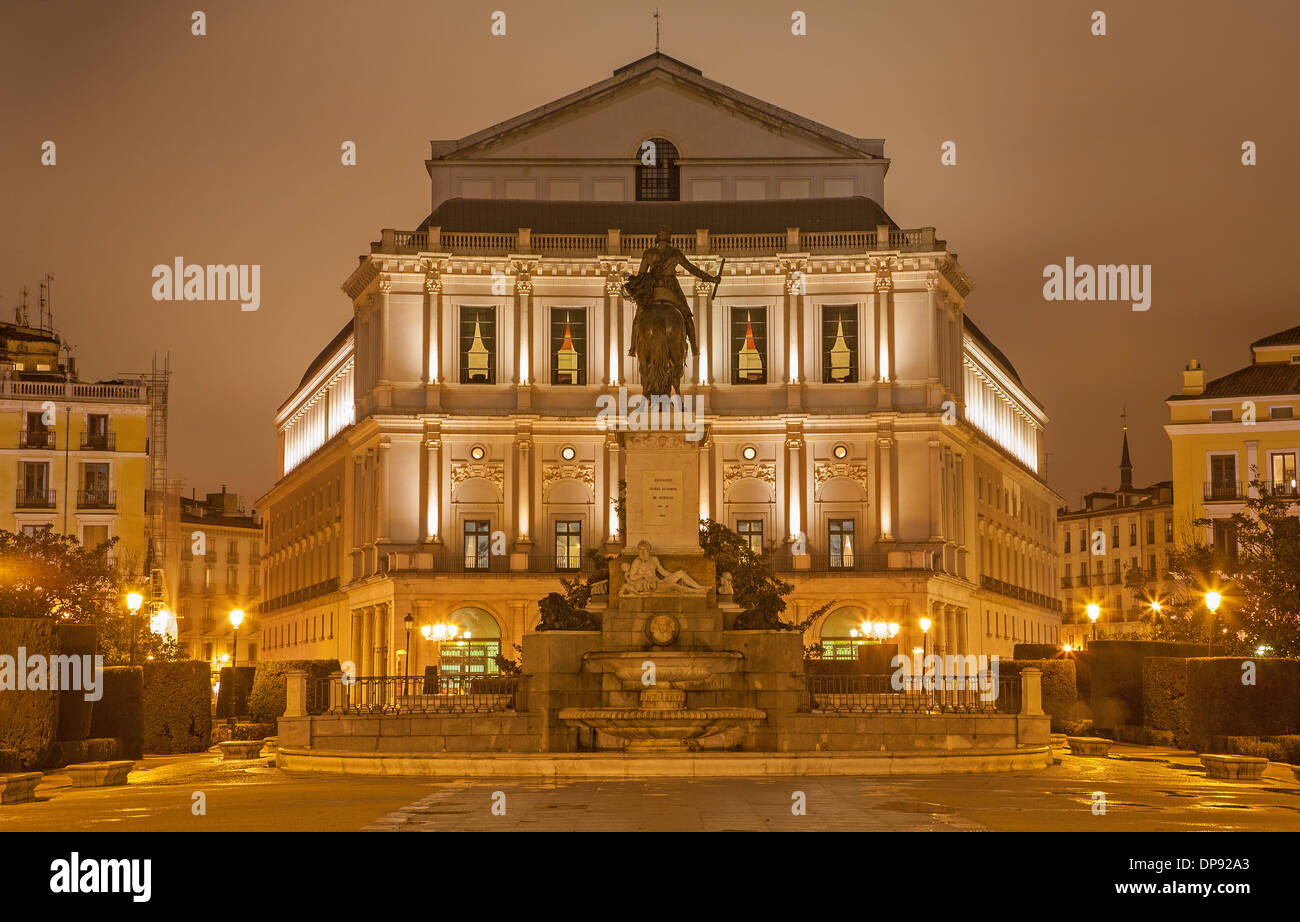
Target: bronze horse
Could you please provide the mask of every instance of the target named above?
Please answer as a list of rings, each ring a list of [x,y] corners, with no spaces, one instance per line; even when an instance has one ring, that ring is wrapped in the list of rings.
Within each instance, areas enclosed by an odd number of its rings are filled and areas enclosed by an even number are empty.
[[[672,397],[673,392],[681,396],[681,383],[687,355],[688,338],[685,320],[679,308],[669,300],[650,301],[652,280],[645,277],[627,276],[624,291],[627,297],[636,302],[638,309],[634,344],[644,393],[648,396]]]

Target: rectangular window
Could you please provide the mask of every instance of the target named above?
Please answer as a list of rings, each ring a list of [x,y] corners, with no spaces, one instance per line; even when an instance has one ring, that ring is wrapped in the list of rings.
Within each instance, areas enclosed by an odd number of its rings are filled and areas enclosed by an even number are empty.
[[[496,660],[501,650],[499,639],[475,639],[467,641],[460,640],[454,643],[443,643],[439,645],[439,673],[446,676],[463,675],[490,675],[499,673]],[[466,685],[463,690],[468,691],[470,686]]]
[[[460,307],[460,383],[496,384],[496,307]]]
[[[1111,544],[1113,548],[1118,548],[1120,545],[1120,539],[1119,526],[1116,522],[1112,527],[1112,540]]]
[[[737,533],[746,544],[756,553],[761,554],[764,549],[764,525],[763,520],[737,520]]]
[[[1066,531],[1064,538],[1064,553],[1071,553],[1071,538],[1072,536],[1070,532]]]
[[[1210,412],[1210,418],[1212,422],[1233,422],[1233,412],[1231,408],[1226,409],[1212,409]]]
[[[466,570],[477,569],[487,569],[489,565],[490,541],[490,522],[485,520],[465,520],[464,525],[464,566]]]
[[[1165,541],[1170,543],[1173,539],[1173,524],[1172,515],[1166,514],[1164,518],[1165,530]]]
[[[1297,496],[1297,469],[1296,454],[1292,452],[1279,452],[1270,455],[1270,475],[1271,491],[1274,495],[1289,496]]]
[[[52,524],[40,524],[30,525],[23,525],[21,531],[24,536],[29,537],[37,537],[49,534],[52,529]]]
[[[1136,522],[1130,523],[1130,531],[1129,535],[1130,539],[1130,546],[1136,546],[1138,539],[1138,526]]]
[[[858,363],[857,306],[823,306],[822,331],[823,383],[855,383],[858,379],[857,369]]]
[[[766,356],[766,308],[732,308],[731,320],[732,384],[763,384],[767,382]]]
[[[1237,495],[1236,466],[1236,454],[1231,454],[1211,455],[1210,462],[1211,481],[1208,499],[1234,499]]]
[[[1146,520],[1146,542],[1149,544],[1155,544],[1155,519],[1153,517]]]
[[[22,447],[34,449],[53,449],[54,432],[45,424],[45,414],[41,412],[26,412],[26,425],[22,440]]]
[[[586,325],[586,309],[557,309],[551,311],[551,384],[582,385],[586,383],[587,348]]]
[[[556,521],[555,526],[555,566],[557,570],[580,570],[582,557],[581,521]]]
[[[108,424],[109,418],[107,414],[88,414],[87,419],[83,448],[94,450],[110,450],[114,447],[110,442],[110,437]]]
[[[1293,408],[1288,405],[1283,406],[1271,406],[1269,409],[1269,418],[1272,420],[1288,420],[1293,418],[1294,414]]]
[[[1215,556],[1220,562],[1235,563],[1237,555],[1237,541],[1235,524],[1229,520],[1216,520],[1213,524],[1213,543]]]
[[[84,548],[91,549],[96,548],[103,544],[109,540],[109,527],[106,525],[85,525],[82,530],[82,543]]]
[[[19,505],[26,506],[52,506],[54,499],[50,489],[50,466],[48,462],[23,462],[22,481],[18,490],[18,497]]]
[[[1148,554],[1148,578],[1154,580],[1156,577],[1156,573],[1157,567],[1155,554]]]
[[[854,531],[855,519],[833,519],[828,522],[829,537],[830,567],[834,569],[850,569],[854,567],[855,551]]]

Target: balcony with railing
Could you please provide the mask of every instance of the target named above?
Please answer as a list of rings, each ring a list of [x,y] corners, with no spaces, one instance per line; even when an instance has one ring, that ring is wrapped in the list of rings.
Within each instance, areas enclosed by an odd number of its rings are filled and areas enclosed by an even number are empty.
[[[521,254],[578,258],[602,256],[638,256],[655,242],[652,234],[621,234],[617,229],[605,234],[533,234],[526,228],[504,233],[446,232],[435,226],[424,231],[405,231],[388,228],[381,230],[381,240],[371,243],[371,253],[391,254],[444,253],[465,256],[498,256]],[[794,229],[784,233],[710,234],[706,229],[694,234],[673,234],[671,244],[691,256],[774,256],[780,253],[851,254],[884,251],[929,252],[946,249],[946,241],[936,239],[934,228],[901,229],[884,227],[851,231],[804,232]]]
[[[981,588],[991,591],[1009,598],[1013,598],[1050,611],[1060,612],[1062,607],[1060,600],[1050,596],[1010,584],[985,574],[981,579]]]
[[[1245,496],[1242,482],[1213,482],[1204,484],[1204,501],[1209,502],[1228,502],[1241,501]]]
[[[78,509],[116,509],[116,495],[114,490],[78,490],[76,500]]]
[[[1295,498],[1300,497],[1300,490],[1296,479],[1293,478],[1284,480],[1276,480],[1269,482],[1266,486],[1270,495],[1283,498]]]
[[[264,613],[274,611],[317,598],[338,590],[339,586],[339,579],[335,577],[310,586],[289,592],[268,600],[259,606],[259,610]]]
[[[80,444],[82,451],[116,451],[116,433],[111,431],[103,432],[86,431],[82,433]]]
[[[53,509],[56,504],[57,494],[55,490],[51,489],[38,490],[19,487],[16,492],[15,507],[26,509]]]
[[[43,429],[23,429],[20,434],[19,448],[38,450],[53,450],[55,446],[55,434],[53,430]]]

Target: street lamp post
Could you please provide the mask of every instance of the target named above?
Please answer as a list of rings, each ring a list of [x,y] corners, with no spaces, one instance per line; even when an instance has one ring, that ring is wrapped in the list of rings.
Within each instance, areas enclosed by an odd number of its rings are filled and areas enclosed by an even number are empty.
[[[922,648],[923,660],[922,659],[924,669],[924,660],[928,653],[928,632],[933,622],[929,617],[923,617],[918,620],[923,633],[923,644]]]
[[[410,695],[409,688],[409,667],[411,656],[411,631],[414,624],[414,618],[409,612],[404,619],[406,638],[404,665],[404,680],[403,684],[405,693]]]
[[[1092,639],[1094,642],[1097,638],[1097,622],[1101,611],[1100,606],[1094,602],[1086,605],[1086,612],[1092,624]]]
[[[229,615],[229,620],[233,628],[233,639],[231,653],[231,690],[228,708],[228,725],[233,728],[236,722],[236,699],[238,684],[236,677],[238,630],[244,618],[244,612],[239,609],[233,609]]]
[[[1205,594],[1205,603],[1211,615],[1211,619],[1209,627],[1207,645],[1207,656],[1212,656],[1213,652],[1212,648],[1215,631],[1217,627],[1217,612],[1222,601],[1222,597],[1220,593],[1213,590]]]
[[[126,603],[130,613],[131,626],[130,647],[130,665],[134,666],[136,659],[136,642],[137,614],[143,602],[143,597],[139,592],[133,591],[126,595]]]

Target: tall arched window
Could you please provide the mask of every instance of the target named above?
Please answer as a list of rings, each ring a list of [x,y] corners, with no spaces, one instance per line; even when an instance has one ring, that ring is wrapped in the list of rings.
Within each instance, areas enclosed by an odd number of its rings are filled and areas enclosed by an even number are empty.
[[[677,148],[665,138],[653,138],[642,142],[637,151],[636,184],[636,201],[678,201],[680,197],[680,187]]]

